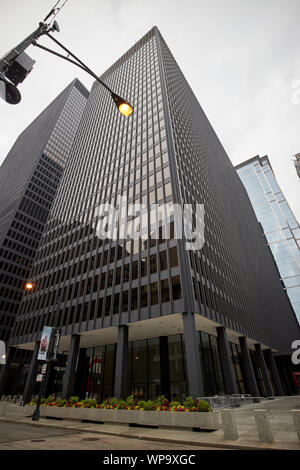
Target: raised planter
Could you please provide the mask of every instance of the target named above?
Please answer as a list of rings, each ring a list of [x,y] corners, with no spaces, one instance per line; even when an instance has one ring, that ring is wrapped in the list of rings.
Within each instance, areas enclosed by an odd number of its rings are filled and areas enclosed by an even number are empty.
[[[205,430],[215,430],[219,428],[219,412],[180,412],[164,411],[118,410],[90,408],[75,408],[48,406],[40,406],[40,416],[44,417],[66,419],[87,420],[107,423],[134,424],[142,426],[147,426],[170,427],[197,428]],[[24,407],[32,413],[36,407],[27,405]]]

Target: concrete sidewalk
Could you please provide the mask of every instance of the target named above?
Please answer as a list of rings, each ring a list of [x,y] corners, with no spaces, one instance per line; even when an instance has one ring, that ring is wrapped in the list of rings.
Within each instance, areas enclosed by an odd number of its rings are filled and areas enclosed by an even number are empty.
[[[225,440],[222,429],[211,432],[195,432],[178,428],[166,428],[162,429],[145,427],[131,427],[125,424],[115,424],[111,423],[103,424],[73,420],[63,420],[40,418],[40,422],[33,422],[28,415],[28,410],[15,404],[0,401],[0,409],[3,405],[9,412],[0,418],[3,421],[32,424],[32,426],[47,426],[72,430],[82,432],[90,432],[143,440],[198,446],[202,446],[227,449],[267,449],[290,450],[300,450],[300,445],[290,411],[300,409],[300,395],[291,397],[281,397],[259,403],[247,405],[232,410],[236,421],[239,439],[233,441]],[[253,411],[257,409],[267,409],[274,440],[273,444],[268,444],[259,442]]]
[[[19,418],[1,417],[1,421],[32,424],[34,426],[45,426],[59,428],[81,432],[89,432],[136,439],[186,445],[192,445],[196,448],[201,446],[218,448],[223,449],[250,450],[300,450],[300,444],[295,433],[285,430],[279,431],[274,435],[275,441],[271,444],[263,444],[258,442],[258,438],[253,431],[255,426],[251,424],[243,423],[245,427],[238,440],[234,441],[224,441],[223,436],[223,432],[220,430],[212,432],[195,432],[179,429],[164,429],[132,427],[125,425],[102,424],[92,423],[85,423],[77,421],[65,420],[54,420],[41,418],[39,422],[33,422],[27,417]]]

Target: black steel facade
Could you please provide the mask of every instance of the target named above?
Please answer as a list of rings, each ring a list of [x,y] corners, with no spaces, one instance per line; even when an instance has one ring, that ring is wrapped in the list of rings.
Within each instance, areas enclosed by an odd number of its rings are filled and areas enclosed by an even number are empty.
[[[283,294],[278,274],[245,190],[220,142],[156,26],[111,67],[101,78],[114,90],[133,104],[135,112],[130,118],[125,118],[118,113],[105,89],[96,82],[91,92],[38,250],[31,274],[37,288],[23,299],[10,342],[12,346],[32,347],[40,338],[43,325],[59,326],[66,345],[80,335],[82,346],[91,357],[91,348],[116,344],[116,357],[111,363],[111,373],[119,382],[114,385],[116,395],[125,394],[121,378],[125,365],[120,358],[130,356],[128,348],[128,330],[130,341],[146,340],[180,334],[187,379],[181,393],[200,395],[205,392],[203,384],[208,379],[199,349],[199,331],[209,325],[215,339],[220,328],[235,333],[236,344],[224,345],[230,359],[227,366],[231,371],[235,356],[241,353],[238,336],[277,350],[288,350],[298,333],[298,327],[288,301]],[[171,238],[150,239],[150,230],[146,226],[141,240],[102,240],[97,235],[97,207],[105,201],[118,207],[118,196],[126,194],[129,204],[140,202],[148,207],[154,203],[205,204],[205,245],[200,251],[186,251],[185,240],[174,239],[174,220],[170,219]],[[240,369],[236,366],[233,391],[244,390]],[[138,335],[138,326],[151,325],[151,332]],[[64,384],[72,379],[72,371],[67,371]],[[93,345],[90,338],[94,332],[100,335]],[[253,385],[253,377],[248,378],[248,384]],[[222,371],[227,376],[226,363]],[[163,351],[162,339],[158,350]]]
[[[60,181],[82,113],[88,97],[88,92],[78,80],[74,80],[23,132],[19,137],[4,161],[0,169],[0,323],[0,339],[7,341],[24,291],[24,285],[28,277],[48,215]]]

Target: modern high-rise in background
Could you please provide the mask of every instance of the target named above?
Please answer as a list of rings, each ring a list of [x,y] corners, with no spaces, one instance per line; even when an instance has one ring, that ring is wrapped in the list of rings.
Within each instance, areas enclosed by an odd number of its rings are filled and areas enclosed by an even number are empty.
[[[37,354],[43,325],[55,326],[61,329],[60,353],[65,359],[47,370],[48,393],[60,392],[65,398],[74,393],[99,399],[110,396],[125,397],[131,393],[140,398],[153,398],[161,394],[178,400],[189,394],[196,396],[247,392],[257,396],[290,393],[289,381],[281,382],[274,358],[274,352],[290,352],[292,341],[299,336],[299,328],[287,297],[284,292],[271,254],[267,246],[244,187],[210,124],[156,26],[102,75],[101,80],[134,105],[134,114],[129,118],[122,117],[113,105],[109,93],[96,82],[90,94],[31,272],[36,288],[24,297],[10,341],[10,349],[15,347],[35,350],[23,397],[26,402],[36,390]],[[98,231],[99,205],[107,203],[119,208],[120,196],[127,196],[129,210],[136,203],[143,203],[145,212],[154,204],[167,204],[171,211],[170,219],[162,212],[158,239],[150,238],[155,227],[149,227],[149,214],[140,223],[142,236],[133,240],[118,235],[115,239],[101,238]],[[187,250],[186,239],[175,238],[172,203],[185,204],[205,204],[205,242],[202,249]],[[162,220],[168,221],[170,237],[161,231]]]
[[[246,189],[258,220],[262,225],[267,242],[271,250],[277,265],[282,281],[297,317],[300,324],[300,229],[299,224],[295,217],[280,188],[277,181],[269,160],[267,156],[262,157],[256,156],[236,166],[236,170]]]
[[[18,138],[0,168],[0,339],[5,341],[9,339],[11,330],[29,274],[45,224],[61,178],[89,93],[79,81],[75,79],[22,133]]]
[[[295,155],[296,160],[294,162],[295,167],[299,178],[300,178],[300,153],[299,153]]]

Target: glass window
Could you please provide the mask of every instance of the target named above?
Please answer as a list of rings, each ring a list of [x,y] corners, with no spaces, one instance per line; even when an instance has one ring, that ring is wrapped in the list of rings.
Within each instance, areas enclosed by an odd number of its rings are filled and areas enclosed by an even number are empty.
[[[206,394],[213,395],[217,393],[217,389],[215,375],[212,358],[210,346],[209,335],[206,333],[201,332],[200,334],[201,338],[202,354],[204,366],[204,370],[206,386]]]
[[[118,293],[114,295],[114,299],[113,312],[115,314],[119,313],[119,309],[120,295],[119,293]]]
[[[105,316],[109,316],[110,315],[111,299],[111,295],[107,296],[106,295],[105,310]]]
[[[173,300],[176,300],[181,299],[182,294],[181,293],[181,289],[180,276],[171,277],[172,287]]]
[[[158,304],[158,283],[156,282],[151,284],[150,285],[151,301],[151,305],[155,305]]]
[[[160,270],[162,271],[166,269],[167,269],[168,265],[167,264],[167,252],[165,251],[159,253],[160,265]]]
[[[141,399],[146,398],[147,394],[147,340],[142,340],[140,341],[136,341],[132,343],[132,392],[136,397]]]
[[[132,264],[132,280],[137,279],[138,277],[138,261],[134,261]]]
[[[157,259],[156,254],[150,256],[150,274],[152,274],[157,272]]]
[[[101,274],[101,278],[100,289],[101,290],[105,289],[105,282],[106,276],[106,272],[105,272]]]
[[[123,282],[128,282],[129,280],[129,264],[127,264],[123,266],[124,274]]]
[[[169,284],[168,279],[163,279],[165,280],[161,280],[161,302],[168,302],[170,301]]]
[[[108,345],[106,347],[105,362],[103,383],[103,397],[106,398],[111,397],[113,393],[114,374],[115,354],[115,345]]]
[[[136,310],[138,307],[138,290],[137,288],[133,288],[131,291],[131,310]]]
[[[103,297],[99,298],[97,310],[97,318],[100,318],[102,316],[103,302]]]
[[[167,183],[165,186],[165,194],[167,198],[169,196],[172,195],[171,183]]]
[[[141,277],[143,277],[147,275],[147,257],[144,258],[140,260],[141,268]]]
[[[121,280],[121,269],[119,266],[116,270],[116,275],[115,284],[118,285],[120,284]]]
[[[177,248],[176,246],[169,249],[170,261],[170,266],[172,267],[174,267],[178,266],[178,259]]]
[[[148,399],[154,399],[160,396],[160,383],[161,379],[160,374],[160,355],[159,338],[148,339],[148,364],[149,376]]]
[[[147,307],[148,303],[148,298],[147,291],[148,293],[147,285],[143,285],[145,286],[141,286],[141,308],[146,307]]]
[[[128,291],[123,291],[122,298],[122,312],[127,312],[128,310]]]
[[[107,287],[110,288],[108,287],[112,287],[113,282],[113,278],[114,272],[115,271],[111,270],[108,273],[108,283]]]
[[[182,343],[181,339],[181,335],[173,335],[168,337],[169,366],[170,374],[171,398],[173,400],[181,400],[184,395],[186,391],[185,370]]]

